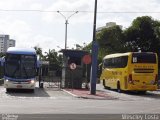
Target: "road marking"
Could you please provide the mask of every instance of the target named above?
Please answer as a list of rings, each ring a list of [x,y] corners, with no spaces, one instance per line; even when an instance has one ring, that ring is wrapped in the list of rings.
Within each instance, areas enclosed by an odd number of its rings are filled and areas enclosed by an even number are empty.
[[[68,91],[63,89],[64,92],[66,92],[71,95],[75,97],[79,97],[78,96]]]

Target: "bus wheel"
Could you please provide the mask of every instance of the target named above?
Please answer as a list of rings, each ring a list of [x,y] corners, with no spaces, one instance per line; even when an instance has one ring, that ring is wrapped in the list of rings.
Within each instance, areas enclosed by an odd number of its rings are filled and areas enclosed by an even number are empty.
[[[138,91],[139,94],[146,94],[146,91]]]
[[[103,80],[103,85],[105,89],[105,80]]]
[[[117,85],[117,92],[120,93],[122,92],[120,85],[120,82],[118,82]]]
[[[110,87],[106,86],[105,81],[104,79],[103,81],[103,85],[105,89],[110,89]]]
[[[11,90],[12,89],[6,88],[6,92],[10,92]]]
[[[103,80],[103,85],[106,90],[107,88],[107,86],[105,84],[105,80]]]

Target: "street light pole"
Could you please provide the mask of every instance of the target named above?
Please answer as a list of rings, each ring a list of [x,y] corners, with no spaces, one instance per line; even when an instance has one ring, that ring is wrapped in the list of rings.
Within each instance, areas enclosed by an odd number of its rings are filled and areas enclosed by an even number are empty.
[[[77,13],[79,12],[77,11],[76,11],[68,17],[67,17],[64,15],[59,11],[56,12],[59,13],[65,20],[65,49],[67,49],[67,25],[69,24],[68,21],[71,17]]]
[[[67,68],[67,59],[65,55],[64,54],[63,52],[63,62],[62,75],[62,80],[61,87],[65,87],[66,74]],[[65,51],[67,48],[67,25],[69,24],[68,21],[71,17],[77,13],[79,12],[77,11],[76,11],[68,17],[67,17],[64,15],[59,11],[56,12],[59,13],[65,20]]]
[[[66,25],[65,30],[65,49],[67,49],[67,25],[69,24],[68,21],[69,20],[66,20],[65,25]]]

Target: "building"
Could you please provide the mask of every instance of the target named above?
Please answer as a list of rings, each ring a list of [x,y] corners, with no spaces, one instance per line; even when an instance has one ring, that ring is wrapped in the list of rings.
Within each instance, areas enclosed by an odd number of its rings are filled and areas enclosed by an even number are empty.
[[[9,47],[15,47],[15,40],[9,38],[9,35],[0,35],[0,53],[5,53]]]
[[[100,32],[102,29],[112,27],[117,25],[115,22],[109,22],[105,24],[107,25],[105,26],[104,26],[97,28],[96,32]],[[119,26],[122,30],[122,25],[118,25]]]

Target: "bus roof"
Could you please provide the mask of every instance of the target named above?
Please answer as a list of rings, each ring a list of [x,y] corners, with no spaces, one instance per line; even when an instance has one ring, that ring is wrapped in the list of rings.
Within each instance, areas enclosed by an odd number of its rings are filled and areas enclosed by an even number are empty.
[[[110,54],[105,56],[104,59],[117,57],[123,56],[127,56],[131,54],[131,52],[127,52],[129,53],[122,53]]]
[[[34,48],[19,48],[15,47],[12,47],[8,48],[8,49],[6,53],[17,54],[21,54],[32,55],[36,55],[36,52]]]
[[[103,59],[111,58],[123,56],[128,56],[133,53],[143,53],[156,54],[152,52],[128,52],[126,53],[119,53],[106,55]]]

